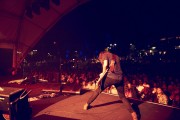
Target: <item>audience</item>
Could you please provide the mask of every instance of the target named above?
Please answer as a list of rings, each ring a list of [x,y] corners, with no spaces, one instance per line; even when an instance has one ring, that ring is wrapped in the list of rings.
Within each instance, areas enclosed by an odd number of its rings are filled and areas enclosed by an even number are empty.
[[[124,76],[124,93],[127,98],[135,98],[141,100],[155,102],[160,104],[169,105],[176,107],[180,107],[180,86],[179,77],[165,76],[159,74],[155,75],[149,75],[142,72],[143,73],[126,73]],[[85,70],[87,71],[81,70],[61,70],[60,75],[58,82],[60,82],[64,84],[68,84],[73,87],[78,86],[84,87],[84,86],[88,87],[93,86],[92,88],[95,88],[95,83],[99,76],[99,70],[91,69],[93,70]],[[37,79],[54,79],[53,76],[53,72],[52,72],[33,71],[32,74],[34,77],[35,75]],[[111,93],[115,89],[114,86],[111,86],[104,91],[104,92]]]
[[[159,102],[157,103],[162,104],[167,105],[168,103],[168,99],[167,95],[165,95],[161,88],[157,88],[156,93],[157,99],[158,100],[153,102]]]

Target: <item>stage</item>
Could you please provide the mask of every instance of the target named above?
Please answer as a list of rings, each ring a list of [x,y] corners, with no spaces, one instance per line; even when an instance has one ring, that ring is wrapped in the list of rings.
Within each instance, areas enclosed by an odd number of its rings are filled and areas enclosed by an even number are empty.
[[[65,120],[116,120],[131,120],[131,116],[129,112],[125,109],[125,107],[122,103],[118,98],[118,96],[106,94],[104,93],[100,94],[96,100],[92,103],[92,108],[88,110],[83,110],[83,106],[88,99],[92,93],[92,90],[81,95],[75,95],[67,98],[63,100],[51,105],[37,113],[33,118],[33,120],[51,120],[49,119],[56,120],[60,120],[58,119]],[[173,107],[160,105],[149,102],[145,102],[134,100],[129,100],[135,104],[131,104],[136,111],[140,120],[171,120],[180,119],[179,115],[180,113],[180,109],[174,108]]]
[[[83,110],[83,106],[88,99],[91,95],[93,91],[91,90],[85,90],[83,89],[80,93],[82,94],[71,94],[76,92],[74,92],[70,90],[69,93],[66,92],[58,95],[54,97],[40,98],[38,97],[43,94],[42,93],[43,90],[59,90],[60,86],[59,84],[42,83],[30,84],[5,84],[1,83],[1,85],[14,88],[24,88],[28,90],[32,90],[29,95],[29,102],[32,108],[32,120],[102,120],[100,119],[107,120],[131,120],[131,116],[129,112],[127,111],[125,107],[119,99],[114,90],[110,92],[115,94],[103,93],[101,93],[98,97],[92,104],[92,108],[88,110]],[[139,120],[176,120],[180,119],[180,109],[169,106],[156,104],[156,103],[141,101],[133,99],[129,99],[134,109],[137,113],[139,118]]]

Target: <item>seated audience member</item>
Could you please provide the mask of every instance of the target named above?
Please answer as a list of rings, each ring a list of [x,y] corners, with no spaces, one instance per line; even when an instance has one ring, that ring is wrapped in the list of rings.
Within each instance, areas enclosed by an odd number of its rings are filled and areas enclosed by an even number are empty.
[[[156,94],[158,86],[158,84],[157,83],[153,81],[152,83],[151,92],[151,97],[150,101],[154,102],[158,102],[156,101],[157,99]]]
[[[138,98],[141,99],[142,99],[144,95],[143,94],[143,90],[144,88],[142,80],[139,80],[139,83],[136,88],[138,92]]]
[[[157,93],[157,101],[158,103],[167,105],[168,103],[168,98],[163,92],[161,88],[157,88],[156,95]]]
[[[174,81],[171,80],[168,86],[168,88],[167,88],[169,93],[170,93],[171,95],[174,90],[176,86],[174,82]]]
[[[169,98],[170,98],[171,104],[169,104],[175,107],[180,107],[180,91],[179,87],[176,87],[175,90],[174,90]]]
[[[163,91],[169,98],[170,94],[168,91],[167,85],[165,81],[164,82],[163,80],[162,85],[161,87]]]
[[[138,90],[136,89],[137,85],[135,78],[134,80],[133,78],[131,86],[132,90],[132,98],[136,98],[137,99],[138,98],[137,93],[138,95]]]
[[[131,84],[128,79],[127,76],[125,76],[123,77],[124,81],[124,93],[126,98],[132,97],[132,91]]]
[[[60,77],[60,81],[64,83],[68,82],[67,81],[66,76],[63,74],[61,74]]]
[[[172,106],[176,107],[180,107],[180,95],[178,94],[176,95],[175,95],[172,105]]]
[[[88,83],[87,78],[85,73],[81,73],[80,76],[80,78],[79,78],[82,83],[82,86],[86,86]]]
[[[74,78],[70,75],[68,75],[67,80],[68,85],[69,84],[73,84],[74,82]]]
[[[152,88],[151,97],[150,101],[155,102],[157,102],[157,95],[156,97],[157,88]]]
[[[143,86],[144,88],[142,92],[142,100],[150,100],[151,95],[149,94],[151,94],[150,89],[150,85],[146,82],[148,81],[144,81]]]

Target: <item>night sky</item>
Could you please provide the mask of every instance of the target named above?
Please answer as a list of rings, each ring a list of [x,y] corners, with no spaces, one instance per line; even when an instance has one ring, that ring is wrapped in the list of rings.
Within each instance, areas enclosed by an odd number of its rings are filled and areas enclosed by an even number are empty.
[[[50,49],[54,47],[48,47],[45,45],[51,45],[56,40],[58,48],[62,51],[73,50],[83,51],[84,52],[90,54],[97,50],[100,50],[111,43],[117,43],[119,48],[125,54],[131,42],[139,48],[143,48],[150,44],[154,43],[160,40],[161,37],[164,37],[180,35],[180,4],[179,4],[172,0],[91,0],[91,1],[75,9],[63,17],[42,39],[38,45],[42,47],[42,44]]]

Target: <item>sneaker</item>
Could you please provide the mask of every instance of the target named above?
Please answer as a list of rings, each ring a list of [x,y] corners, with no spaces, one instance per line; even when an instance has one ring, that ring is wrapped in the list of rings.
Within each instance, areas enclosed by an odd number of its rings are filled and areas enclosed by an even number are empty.
[[[136,112],[132,112],[131,115],[133,120],[138,120]]]
[[[83,108],[84,110],[88,110],[89,108],[89,104],[86,103]]]

